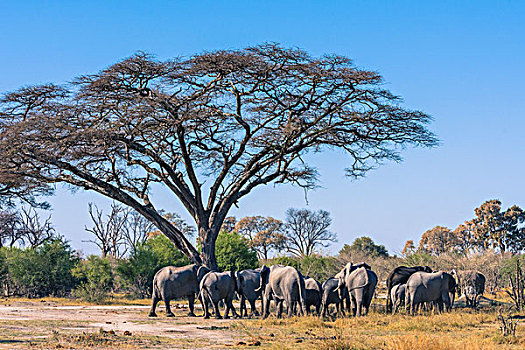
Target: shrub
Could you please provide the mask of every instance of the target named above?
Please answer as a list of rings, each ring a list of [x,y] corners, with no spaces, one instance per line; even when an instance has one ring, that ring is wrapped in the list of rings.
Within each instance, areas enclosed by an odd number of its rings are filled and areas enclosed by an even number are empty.
[[[75,296],[90,302],[100,302],[107,298],[112,290],[114,277],[113,276],[111,262],[108,258],[103,258],[95,255],[91,255],[85,260],[81,261],[73,271],[73,274],[80,280],[80,284],[78,288],[73,291]]]
[[[220,270],[224,271],[250,269],[258,267],[257,253],[251,248],[249,246],[248,240],[236,232],[229,233],[223,230],[217,237],[216,246],[216,252],[217,262]]]
[[[131,252],[130,257],[119,261],[117,269],[119,278],[123,280],[127,290],[131,292],[134,296],[143,298],[151,295],[152,285],[153,279],[156,272],[163,267],[168,266],[183,266],[189,264],[189,259],[184,256],[166,236],[160,234],[148,239],[144,244],[138,244],[136,248]]]
[[[22,249],[14,247],[12,248],[2,248],[5,255],[7,274],[5,281],[10,295],[14,294],[23,295],[29,297],[41,297],[50,295],[57,296],[63,296],[70,292],[75,286],[77,282],[71,271],[78,262],[78,257],[66,241],[62,238],[56,238],[35,249],[33,248]]]

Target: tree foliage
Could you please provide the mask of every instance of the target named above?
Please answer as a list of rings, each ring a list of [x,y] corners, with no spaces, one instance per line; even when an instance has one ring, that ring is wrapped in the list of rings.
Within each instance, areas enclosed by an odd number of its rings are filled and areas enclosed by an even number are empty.
[[[100,302],[106,299],[112,290],[115,278],[112,267],[111,260],[106,257],[100,257],[95,255],[91,255],[86,260],[80,261],[78,265],[72,270],[73,275],[78,278],[80,283],[78,287],[74,290],[73,294],[78,297],[90,302]]]
[[[287,239],[284,234],[285,228],[284,224],[280,221],[271,217],[255,216],[245,217],[235,224],[234,230],[249,239],[249,245],[257,252],[259,259],[267,260],[271,251],[278,252],[285,248]]]
[[[351,245],[345,244],[339,253],[339,256],[342,257],[348,261],[352,261],[356,262],[358,257],[363,258],[388,257],[388,252],[384,245],[379,245],[374,242],[371,238],[366,236],[362,236],[355,239]]]
[[[264,44],[240,50],[208,52],[190,57],[160,61],[145,53],[138,53],[95,74],[85,75],[64,86],[52,84],[25,87],[3,96],[0,101],[0,196],[15,196],[35,203],[35,195],[49,194],[57,183],[66,183],[76,188],[91,190],[130,206],[157,226],[192,261],[216,268],[215,241],[230,208],[257,187],[271,183],[291,183],[306,188],[313,188],[318,173],[301,157],[309,152],[339,149],[349,156],[347,176],[359,177],[384,160],[400,160],[399,152],[406,146],[435,146],[436,138],[425,128],[431,117],[423,113],[402,108],[400,98],[384,88],[382,76],[375,72],[356,68],[348,58],[334,55],[315,58],[298,49],[287,49],[275,44]],[[203,250],[200,255],[184,234],[163,217],[150,199],[151,187],[160,184],[172,194],[195,220]]]
[[[436,255],[442,254],[446,252],[456,252],[459,241],[455,233],[448,228],[440,226],[437,226],[433,228],[424,232],[420,240],[419,245],[419,250],[425,252]]]
[[[477,240],[481,241],[487,247],[499,248],[503,252],[507,250],[514,252],[522,251],[525,247],[525,228],[521,225],[525,220],[525,212],[519,207],[515,205],[504,211],[501,210],[501,201],[497,200],[488,200],[475,210],[476,217],[473,221],[475,225],[474,233]]]
[[[216,247],[216,253],[218,265],[221,271],[239,270],[248,269],[253,269],[258,267],[257,253],[251,248],[247,239],[234,231],[230,233],[222,231],[217,238]]]
[[[151,295],[153,278],[156,272],[163,267],[168,266],[183,266],[189,264],[189,260],[182,253],[165,235],[158,234],[149,238],[146,242],[137,244],[136,249],[131,251],[129,258],[120,260],[118,264],[117,270],[119,277],[123,280],[126,287],[132,294],[138,297],[145,297]]]
[[[62,296],[67,295],[77,282],[72,274],[72,270],[80,259],[63,238],[57,238],[49,241],[37,248],[2,248],[2,255],[4,253],[7,272],[6,282],[7,284],[8,294],[17,295],[21,295],[29,297],[39,297],[51,295],[58,296]]]

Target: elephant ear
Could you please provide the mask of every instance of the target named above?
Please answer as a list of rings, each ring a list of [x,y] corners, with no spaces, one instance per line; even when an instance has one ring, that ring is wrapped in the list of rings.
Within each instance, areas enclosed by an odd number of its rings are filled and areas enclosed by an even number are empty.
[[[268,282],[269,275],[270,269],[265,265],[263,265],[261,269],[259,283],[259,287],[254,291],[257,292],[258,292],[264,289],[265,286]]]
[[[197,271],[197,278],[199,282],[200,282],[205,275],[212,270],[204,266],[200,266]]]
[[[239,271],[235,272],[236,290],[236,291],[240,296],[243,292],[244,277],[241,275]]]

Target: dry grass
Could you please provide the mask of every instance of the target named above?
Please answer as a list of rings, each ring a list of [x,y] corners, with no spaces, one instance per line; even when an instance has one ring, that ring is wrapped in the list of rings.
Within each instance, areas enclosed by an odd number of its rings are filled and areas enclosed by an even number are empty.
[[[250,341],[257,340],[261,342],[263,348],[272,349],[323,349],[327,350],[348,349],[366,350],[371,349],[389,349],[402,350],[415,349],[434,350],[465,349],[525,349],[525,325],[518,325],[517,338],[504,338],[500,336],[495,310],[488,310],[477,312],[470,310],[455,310],[451,313],[437,315],[429,314],[420,316],[372,314],[361,318],[346,318],[333,321],[322,321],[315,317],[286,319],[244,320],[233,324],[232,328],[240,331]]]

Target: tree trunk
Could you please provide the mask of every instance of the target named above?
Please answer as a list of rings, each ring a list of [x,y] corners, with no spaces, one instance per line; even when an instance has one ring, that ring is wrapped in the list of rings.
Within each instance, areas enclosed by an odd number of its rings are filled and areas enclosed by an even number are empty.
[[[210,269],[214,271],[218,271],[218,266],[216,257],[215,252],[215,246],[218,233],[211,229],[207,230],[201,229],[200,232],[200,241],[202,250],[201,255],[202,264]]]

